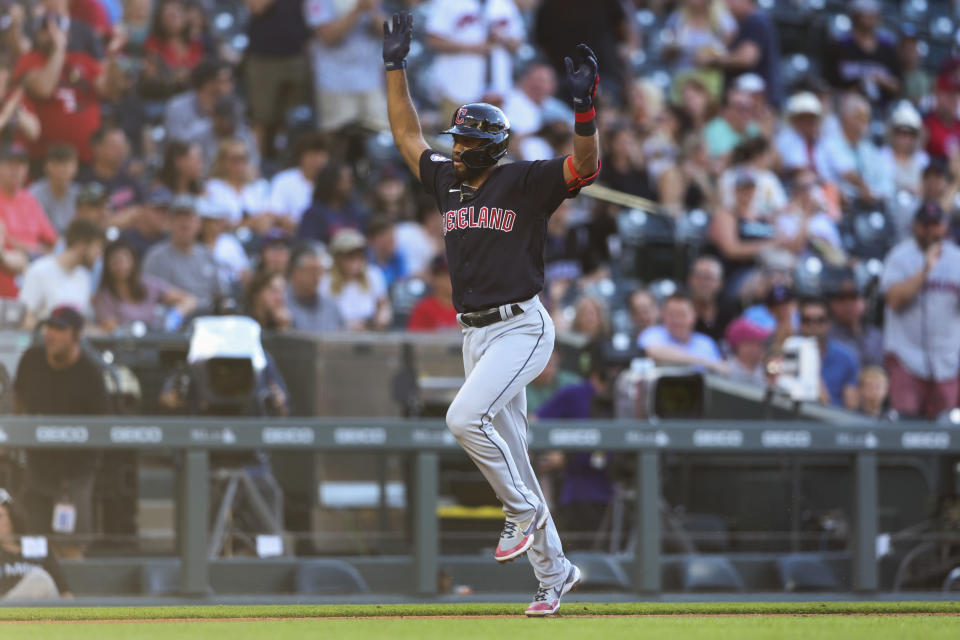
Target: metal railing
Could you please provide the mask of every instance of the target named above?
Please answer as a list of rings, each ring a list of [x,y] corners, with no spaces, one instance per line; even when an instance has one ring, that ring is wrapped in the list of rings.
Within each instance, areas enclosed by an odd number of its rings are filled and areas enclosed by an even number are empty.
[[[438,593],[439,533],[437,514],[439,453],[460,449],[442,421],[382,419],[272,419],[33,417],[0,417],[0,446],[23,448],[74,447],[88,449],[130,449],[179,452],[177,495],[181,517],[178,526],[182,595],[202,596],[209,593],[208,525],[209,521],[209,453],[213,450],[284,450],[401,453],[413,458],[412,511],[414,574],[410,590],[423,594]],[[878,531],[878,456],[884,454],[952,455],[960,453],[960,430],[927,423],[833,425],[809,422],[727,421],[674,421],[648,422],[618,421],[545,421],[531,426],[529,441],[531,451],[562,450],[568,451],[601,450],[635,454],[636,523],[639,535],[635,550],[633,584],[640,593],[658,593],[661,589],[660,455],[669,452],[775,455],[842,454],[852,457],[854,474],[854,524],[853,583],[855,590],[869,592],[879,588],[875,542]]]

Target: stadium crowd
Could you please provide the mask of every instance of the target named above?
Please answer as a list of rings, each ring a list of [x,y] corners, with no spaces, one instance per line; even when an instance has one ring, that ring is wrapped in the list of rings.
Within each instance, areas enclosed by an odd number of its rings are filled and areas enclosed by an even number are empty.
[[[559,328],[599,342],[624,333],[655,362],[691,365],[764,385],[769,363],[791,335],[815,338],[821,354],[821,401],[875,415],[937,416],[957,405],[960,386],[960,206],[960,55],[934,48],[926,26],[903,21],[900,2],[757,2],[753,0],[604,0],[587,4],[566,0],[245,0],[6,0],[0,7],[0,295],[23,303],[23,327],[32,328],[64,304],[78,309],[91,332],[179,331],[193,316],[241,310],[270,331],[456,330],[439,213],[400,163],[388,131],[380,49],[383,18],[400,7],[415,11],[416,37],[407,69],[426,132],[442,129],[456,105],[482,100],[501,105],[511,122],[511,158],[540,159],[570,152],[573,115],[559,79],[563,57],[584,40],[596,50],[600,66],[601,185],[619,194],[569,200],[549,219],[543,297]],[[570,380],[549,367],[531,391],[531,408],[550,416],[595,410],[596,403],[550,396]],[[610,397],[610,386],[589,366],[577,395]],[[788,38],[781,4],[806,21],[802,38]]]

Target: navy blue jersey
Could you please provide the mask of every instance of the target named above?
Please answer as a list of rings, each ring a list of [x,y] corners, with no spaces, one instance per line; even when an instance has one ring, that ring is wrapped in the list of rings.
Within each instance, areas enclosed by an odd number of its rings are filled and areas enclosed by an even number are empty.
[[[453,303],[458,312],[475,311],[529,299],[541,291],[544,283],[544,250],[548,218],[565,198],[575,195],[566,185],[563,174],[564,157],[544,161],[516,162],[495,167],[482,185],[468,196],[461,193],[461,184],[454,176],[452,160],[437,151],[428,148],[420,157],[420,178],[427,192],[434,196],[444,219],[444,236],[453,289]]]

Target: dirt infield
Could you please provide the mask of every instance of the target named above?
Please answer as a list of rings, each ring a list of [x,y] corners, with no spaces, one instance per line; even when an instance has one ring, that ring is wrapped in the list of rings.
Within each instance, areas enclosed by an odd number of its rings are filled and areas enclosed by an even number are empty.
[[[243,617],[221,618],[161,618],[72,620],[68,621],[54,620],[0,620],[0,626],[11,625],[49,625],[80,624],[93,625],[174,623],[253,622],[306,621],[385,620],[463,620],[496,619],[515,617],[524,617],[522,611],[515,614],[443,615],[348,616],[304,617]],[[568,611],[567,618],[588,619],[611,619],[630,618],[675,619],[694,618],[705,619],[746,618],[799,618],[896,617],[908,618],[923,617],[960,617],[960,612],[881,613],[728,613],[696,614],[688,613],[666,614],[647,614],[571,615]],[[563,612],[549,619],[564,619]]]

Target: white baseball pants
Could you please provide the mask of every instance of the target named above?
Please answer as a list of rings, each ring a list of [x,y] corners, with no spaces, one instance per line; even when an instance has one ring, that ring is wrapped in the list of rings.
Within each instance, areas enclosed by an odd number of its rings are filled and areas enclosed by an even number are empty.
[[[464,327],[463,355],[466,380],[448,409],[446,419],[448,427],[489,483],[502,503],[505,515],[510,519],[521,520],[531,517],[540,502],[546,502],[532,467],[527,448],[526,385],[540,374],[548,362],[554,347],[554,324],[538,297],[518,304],[525,312],[483,328]],[[539,581],[545,584],[555,584],[565,578],[570,564],[565,558],[557,529],[551,515],[544,529],[537,531],[528,556]]]

